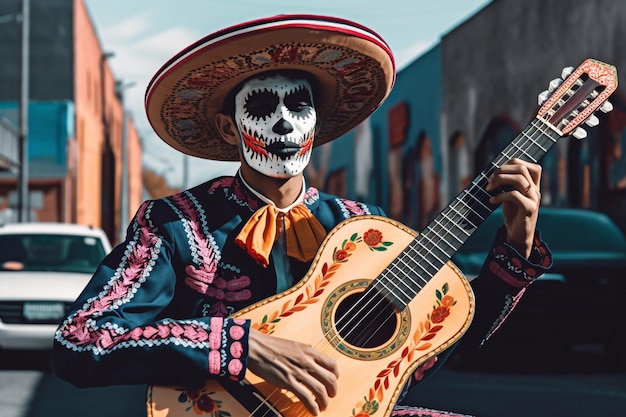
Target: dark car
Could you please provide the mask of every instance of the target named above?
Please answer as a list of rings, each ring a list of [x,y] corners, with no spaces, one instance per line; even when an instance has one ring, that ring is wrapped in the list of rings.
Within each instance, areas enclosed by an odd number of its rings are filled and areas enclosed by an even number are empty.
[[[540,209],[538,224],[542,238],[553,252],[553,266],[548,272],[527,288],[522,300],[505,323],[479,353],[471,358],[476,364],[489,355],[501,353],[519,363],[521,358],[528,363],[554,363],[567,356],[577,352],[586,354],[586,358],[608,361],[615,368],[624,369],[626,361],[623,345],[623,331],[626,317],[626,240],[623,233],[609,217],[602,213],[590,210],[546,207]],[[496,210],[468,240],[453,258],[454,262],[470,279],[477,274],[491,245],[496,230],[502,222],[501,210]]]

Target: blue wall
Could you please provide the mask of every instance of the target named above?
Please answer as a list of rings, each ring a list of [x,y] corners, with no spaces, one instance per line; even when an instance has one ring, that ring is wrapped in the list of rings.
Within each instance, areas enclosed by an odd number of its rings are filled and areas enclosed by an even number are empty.
[[[355,148],[357,142],[355,129],[330,144],[331,148],[327,172],[330,176],[339,171],[345,171],[345,197],[379,205],[390,215],[413,227],[417,226],[416,221],[395,214],[398,205],[408,205],[404,212],[416,211],[420,200],[417,196],[417,185],[420,167],[414,158],[419,132],[426,133],[432,146],[432,161],[436,175],[441,178],[442,162],[440,140],[440,116],[442,105],[442,70],[440,46],[438,45],[398,72],[396,83],[389,97],[372,115],[369,120],[372,135],[370,155],[367,164],[371,164],[366,195],[357,192],[355,187],[357,172],[362,172],[357,165],[363,162],[356,159]],[[390,131],[401,125],[405,126],[395,134],[396,139],[401,138],[394,146],[390,146]],[[407,180],[402,176],[411,177],[412,189],[403,189],[401,198],[398,194],[398,184],[402,183],[405,188]],[[393,113],[397,107],[401,107],[400,124],[397,118],[390,122],[390,109]],[[416,172],[407,174],[411,169]],[[316,148],[315,152],[322,152]]]
[[[31,168],[33,175],[42,177],[62,175],[67,171],[67,143],[68,139],[74,138],[75,132],[74,128],[75,112],[73,103],[66,101],[49,101],[43,102],[31,101],[29,105],[28,124],[28,141],[29,163],[34,164]],[[0,111],[16,121],[19,110],[17,102],[0,102]]]

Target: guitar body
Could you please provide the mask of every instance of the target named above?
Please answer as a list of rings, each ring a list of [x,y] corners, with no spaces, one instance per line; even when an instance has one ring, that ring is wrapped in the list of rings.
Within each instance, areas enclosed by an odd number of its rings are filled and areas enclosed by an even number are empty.
[[[448,262],[428,282],[416,283],[424,285],[401,311],[383,296],[364,302],[365,291],[417,236],[416,232],[391,219],[375,216],[359,216],[344,221],[329,233],[319,250],[306,276],[291,289],[237,312],[234,316],[251,320],[253,328],[272,335],[305,343],[336,359],[340,372],[338,395],[331,399],[329,407],[322,415],[347,417],[356,415],[389,416],[406,382],[419,365],[441,352],[458,340],[470,325],[474,311],[474,299],[469,283],[452,263]],[[245,382],[253,392],[228,390],[214,380],[208,380],[205,387],[193,391],[183,387],[149,387],[147,399],[148,416],[177,417],[201,412],[217,417],[259,415],[306,416],[310,415],[297,398],[289,392],[275,387],[248,371]]]

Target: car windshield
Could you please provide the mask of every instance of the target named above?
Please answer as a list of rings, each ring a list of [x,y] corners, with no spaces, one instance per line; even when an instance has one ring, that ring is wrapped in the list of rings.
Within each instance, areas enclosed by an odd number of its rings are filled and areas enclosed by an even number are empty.
[[[6,271],[38,271],[61,272],[93,273],[105,255],[105,251],[100,240],[90,236],[49,234],[22,234],[18,235],[0,235],[0,269]]]

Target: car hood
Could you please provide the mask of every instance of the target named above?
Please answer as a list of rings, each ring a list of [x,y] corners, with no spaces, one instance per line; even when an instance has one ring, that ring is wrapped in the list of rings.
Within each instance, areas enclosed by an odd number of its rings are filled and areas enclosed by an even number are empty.
[[[0,271],[0,299],[5,300],[55,300],[72,302],[76,299],[91,278],[91,274],[71,273],[37,272],[20,271]]]
[[[593,269],[597,270],[614,268],[626,270],[626,253],[616,251],[612,252],[608,251],[582,251],[560,250],[554,250],[552,253],[553,264],[550,270],[557,272],[562,269],[566,268],[570,269],[574,268]],[[459,252],[454,255],[452,259],[455,265],[469,278],[475,277],[479,272],[488,254],[487,252],[477,252],[465,253]]]

